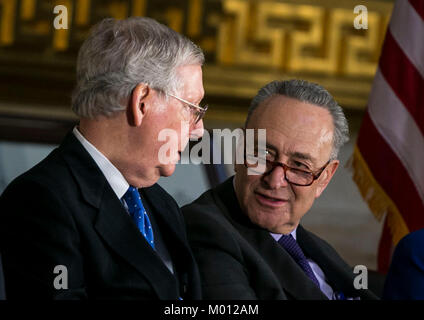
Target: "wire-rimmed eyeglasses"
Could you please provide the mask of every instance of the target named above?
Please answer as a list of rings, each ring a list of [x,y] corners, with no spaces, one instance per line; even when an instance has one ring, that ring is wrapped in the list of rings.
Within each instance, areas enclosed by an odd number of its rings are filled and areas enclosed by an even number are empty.
[[[172,94],[167,93],[167,95],[168,95],[180,101],[189,106],[189,107],[192,111],[194,115],[194,122],[195,124],[199,122],[204,116],[208,108],[208,105],[200,106],[187,101],[183,99]]]

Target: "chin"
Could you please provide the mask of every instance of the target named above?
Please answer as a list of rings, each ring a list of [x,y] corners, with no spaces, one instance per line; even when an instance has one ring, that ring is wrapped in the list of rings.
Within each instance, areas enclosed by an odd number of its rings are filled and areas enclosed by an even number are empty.
[[[157,182],[158,179],[152,178],[148,179],[144,178],[136,179],[128,180],[128,183],[132,186],[136,187],[137,188],[142,188],[149,187],[153,185]]]
[[[168,177],[172,175],[175,171],[176,165],[174,164],[170,164],[165,166],[160,169],[160,175],[166,177]]]

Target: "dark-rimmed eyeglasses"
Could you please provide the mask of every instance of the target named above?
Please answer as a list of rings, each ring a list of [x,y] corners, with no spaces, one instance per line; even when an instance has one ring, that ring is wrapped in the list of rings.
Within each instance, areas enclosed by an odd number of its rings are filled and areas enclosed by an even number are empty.
[[[265,159],[265,171],[259,169],[260,167],[259,161],[257,155],[251,155],[245,154],[244,161],[245,166],[251,170],[255,171],[255,168],[258,168],[258,175],[269,175],[277,167],[282,167],[284,171],[285,178],[290,184],[298,186],[310,186],[314,181],[318,179],[330,162],[330,160],[321,168],[313,172],[303,170],[291,167],[283,163],[277,161],[273,161],[269,159]]]
[[[208,105],[200,106],[187,101],[172,94],[167,93],[167,95],[168,95],[182,102],[188,106],[192,112],[194,116],[194,123],[197,124],[204,116],[208,108]]]

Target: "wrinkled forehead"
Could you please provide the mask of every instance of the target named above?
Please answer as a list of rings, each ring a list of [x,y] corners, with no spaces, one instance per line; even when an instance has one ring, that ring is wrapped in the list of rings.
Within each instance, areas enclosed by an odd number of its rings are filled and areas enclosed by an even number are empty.
[[[331,152],[333,140],[334,127],[332,118],[328,110],[322,107],[297,100],[280,95],[275,95],[262,102],[254,111],[251,116],[247,125],[247,129],[266,129],[266,144],[273,146],[278,152],[285,153],[304,153],[315,154],[317,158]]]

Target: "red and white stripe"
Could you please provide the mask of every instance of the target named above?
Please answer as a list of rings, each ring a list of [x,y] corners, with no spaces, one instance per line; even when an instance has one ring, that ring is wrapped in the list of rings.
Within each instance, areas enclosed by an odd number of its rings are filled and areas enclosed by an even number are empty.
[[[409,232],[419,229],[424,227],[424,0],[397,0],[394,6],[391,19],[383,47],[378,69],[374,81],[368,104],[368,108],[358,138],[357,145],[360,152],[375,180],[394,203],[401,215]]]

